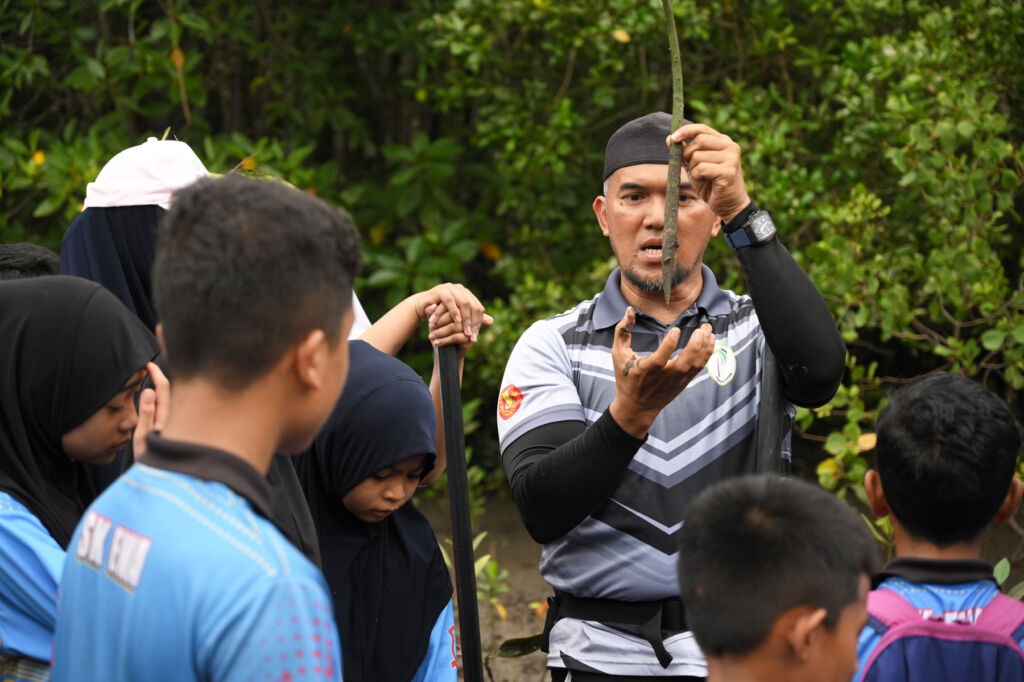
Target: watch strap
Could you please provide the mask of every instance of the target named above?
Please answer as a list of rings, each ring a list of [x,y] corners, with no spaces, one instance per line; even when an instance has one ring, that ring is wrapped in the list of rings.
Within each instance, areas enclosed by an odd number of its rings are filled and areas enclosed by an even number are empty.
[[[752,203],[727,224],[724,236],[729,247],[733,250],[767,242],[776,236],[775,226],[769,214],[765,211],[759,209]]]
[[[735,250],[749,246],[753,243],[750,238],[745,229],[742,227],[731,233],[725,233],[725,238],[728,245],[731,250]]]
[[[744,209],[743,209],[729,221],[723,225],[723,231],[727,234],[735,231],[741,228],[748,220],[751,214],[760,210],[757,204],[751,200]]]

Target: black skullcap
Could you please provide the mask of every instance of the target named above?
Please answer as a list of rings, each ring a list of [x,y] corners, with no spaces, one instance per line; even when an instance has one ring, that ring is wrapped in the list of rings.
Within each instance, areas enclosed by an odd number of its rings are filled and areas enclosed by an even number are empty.
[[[654,163],[668,165],[669,149],[665,140],[672,131],[670,113],[656,112],[631,121],[623,125],[610,137],[606,147],[603,179],[607,180],[616,170],[627,166]],[[692,123],[684,119],[683,125]]]

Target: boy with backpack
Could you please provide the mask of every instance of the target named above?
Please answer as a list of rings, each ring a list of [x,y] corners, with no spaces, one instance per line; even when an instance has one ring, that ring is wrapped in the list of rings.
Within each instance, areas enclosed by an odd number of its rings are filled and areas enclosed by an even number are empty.
[[[816,485],[772,475],[734,477],[707,489],[687,508],[687,520],[680,533],[679,576],[686,623],[708,660],[708,682],[848,682],[857,669],[856,640],[866,620],[865,603],[871,573],[877,566],[878,547],[864,523],[850,507]]]
[[[919,379],[893,394],[889,405],[879,415],[877,426],[877,469],[866,472],[865,489],[873,513],[891,518],[897,556],[874,580],[874,589],[868,597],[869,622],[857,642],[860,667],[855,681],[914,680],[937,682],[944,680],[1024,680],[1024,604],[1000,594],[991,565],[981,560],[982,539],[989,524],[1009,520],[1021,502],[1022,484],[1014,475],[1021,439],[1019,427],[1006,403],[978,383],[957,375],[938,374]]]
[[[237,177],[200,181],[178,192],[160,226],[152,284],[160,338],[175,378],[163,431],[149,434],[146,453],[90,506],[71,539],[59,593],[52,680],[158,681],[203,680],[340,680],[342,664],[330,595],[322,574],[272,525],[272,497],[265,477],[275,451],[298,452],[307,447],[337,402],[347,375],[352,283],[360,264],[358,237],[346,213],[289,187]]]

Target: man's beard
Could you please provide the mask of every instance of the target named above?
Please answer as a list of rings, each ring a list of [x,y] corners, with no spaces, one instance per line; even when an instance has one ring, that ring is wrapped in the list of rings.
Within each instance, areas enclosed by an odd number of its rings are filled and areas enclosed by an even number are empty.
[[[624,266],[622,269],[622,273],[626,280],[639,290],[646,293],[663,292],[664,290],[662,278],[652,280],[644,279],[632,267]],[[676,263],[673,274],[672,283],[673,288],[687,280],[699,265],[700,261],[699,258],[696,264],[688,268]]]

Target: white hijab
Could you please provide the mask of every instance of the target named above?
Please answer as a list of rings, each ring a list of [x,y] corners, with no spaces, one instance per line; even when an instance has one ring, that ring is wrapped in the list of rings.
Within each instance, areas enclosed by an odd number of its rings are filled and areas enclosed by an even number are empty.
[[[186,143],[174,140],[158,140],[151,136],[145,143],[123,150],[116,155],[103,167],[95,181],[88,184],[84,204],[85,208],[156,205],[168,210],[172,195],[175,191],[209,175],[202,162]]]

